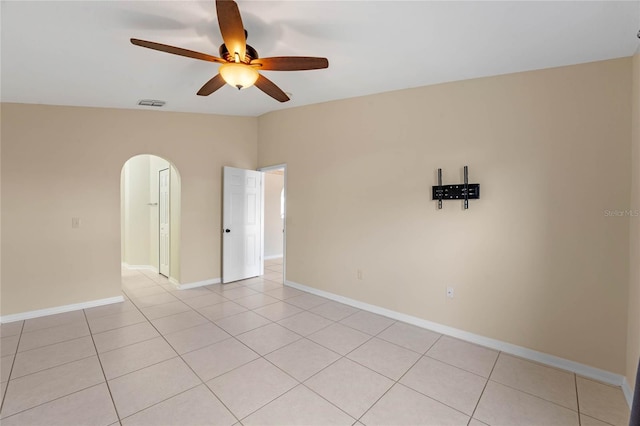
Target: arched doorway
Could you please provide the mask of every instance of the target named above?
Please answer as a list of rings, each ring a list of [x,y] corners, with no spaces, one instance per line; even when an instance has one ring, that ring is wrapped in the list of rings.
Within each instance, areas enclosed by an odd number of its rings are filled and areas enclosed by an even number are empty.
[[[180,279],[180,240],[181,186],[180,175],[175,166],[166,159],[153,155],[144,154],[131,157],[123,166],[121,172],[121,259],[124,270],[139,270],[154,276],[163,275],[167,280],[177,283]]]

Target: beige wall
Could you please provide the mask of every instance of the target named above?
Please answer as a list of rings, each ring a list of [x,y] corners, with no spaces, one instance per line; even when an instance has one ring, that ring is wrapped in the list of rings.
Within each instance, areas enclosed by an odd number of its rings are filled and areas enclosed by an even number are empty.
[[[630,58],[574,66],[479,79],[368,96],[269,113],[259,118],[259,166],[287,163],[287,277],[291,281],[622,374],[625,370],[627,317],[629,217],[605,217],[605,210],[628,209],[631,177]],[[437,168],[442,167],[444,183],[461,183],[463,165],[469,165],[471,182],[480,182],[482,199],[470,201],[470,209],[464,212],[459,201],[446,201],[439,212],[430,196]],[[445,286],[455,287],[455,299],[445,298]],[[357,280],[357,269],[363,269],[363,280]]]
[[[419,88],[275,112],[258,119],[145,111],[2,104],[0,176],[2,245],[0,311],[4,315],[120,295],[120,246],[119,241],[120,171],[127,159],[139,154],[156,154],[174,163],[182,175],[181,212],[172,228],[180,242],[182,262],[171,267],[185,283],[220,277],[221,168],[225,165],[244,168],[288,163],[288,276],[289,280],[626,375],[631,384],[640,350],[639,227],[637,218],[604,216],[606,210],[638,209],[640,204],[639,58],[624,59]],[[443,167],[445,183],[461,182],[461,166],[470,165],[471,181],[482,183],[482,199],[470,201],[470,210],[462,212],[460,202],[448,201],[440,212],[429,198],[437,167]],[[445,286],[455,286],[456,298],[445,299]],[[83,219],[81,229],[71,229],[71,216]],[[364,280],[356,280],[356,269],[363,269]],[[633,113],[628,109],[632,102],[631,69],[633,73]]]
[[[257,120],[253,118],[148,111],[10,104],[2,104],[2,164],[1,168],[2,202],[2,314],[7,315],[120,295],[120,179],[122,166],[131,157],[140,154],[153,154],[169,160],[179,169],[181,180],[181,282],[188,283],[220,277],[221,170],[224,165],[245,168],[256,168]],[[83,225],[78,229],[71,229],[71,217],[80,217]],[[233,127],[233,132],[222,131]]]
[[[264,218],[265,222],[264,237],[264,257],[275,257],[283,255],[283,220],[281,217],[281,195],[284,183],[284,176],[267,172],[265,175],[265,193]]]
[[[630,268],[628,304],[627,360],[626,375],[628,381],[633,389],[640,356],[640,217],[633,215],[630,219]],[[633,171],[632,178],[631,203],[630,209],[634,212],[640,212],[640,53],[633,56],[632,77],[632,162]]]
[[[124,246],[123,261],[129,265],[136,266],[150,265],[151,240],[149,235],[150,217],[149,211],[150,189],[149,183],[150,163],[148,155],[140,155],[132,158],[125,163],[124,170],[124,220],[123,224],[124,232]]]

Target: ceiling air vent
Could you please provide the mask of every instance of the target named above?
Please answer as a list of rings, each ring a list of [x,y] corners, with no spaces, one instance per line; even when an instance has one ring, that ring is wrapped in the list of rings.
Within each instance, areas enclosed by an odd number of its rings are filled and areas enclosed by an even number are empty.
[[[137,105],[145,106],[158,107],[162,107],[164,106],[166,102],[165,101],[157,100],[140,100]]]

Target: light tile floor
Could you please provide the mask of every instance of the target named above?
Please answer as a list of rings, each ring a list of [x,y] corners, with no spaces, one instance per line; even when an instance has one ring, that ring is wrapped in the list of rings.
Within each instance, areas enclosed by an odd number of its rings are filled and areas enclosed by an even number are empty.
[[[625,426],[630,412],[620,389],[563,371],[484,348],[283,286],[281,261],[268,260],[264,276],[230,284],[178,291],[161,276],[145,271],[124,270],[122,281],[126,302],[3,325],[1,329],[0,423],[4,426],[15,425],[289,425],[612,425]]]

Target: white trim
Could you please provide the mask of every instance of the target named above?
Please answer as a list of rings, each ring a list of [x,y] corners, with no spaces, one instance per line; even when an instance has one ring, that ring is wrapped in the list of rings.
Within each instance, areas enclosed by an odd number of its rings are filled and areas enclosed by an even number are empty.
[[[630,409],[631,409],[633,403],[634,393],[631,389],[631,388],[625,376],[623,379],[622,388],[625,398]]]
[[[266,180],[266,175],[264,171],[260,171],[261,173],[261,200],[260,223],[260,238],[261,242],[260,247],[260,275],[264,275],[265,247],[265,202]]]
[[[158,269],[156,267],[149,265],[130,265],[126,263],[122,262],[122,266],[130,270],[149,270],[153,272],[158,273]]]
[[[561,369],[573,372],[582,376],[617,386],[623,386],[624,376],[583,364],[509,343],[465,331],[441,324],[366,303],[290,281],[285,279],[285,285],[367,311],[381,315],[420,327],[503,352]]]
[[[114,297],[108,298],[73,304],[49,308],[2,316],[0,318],[0,323],[7,323],[41,317],[56,314],[79,310],[91,308],[115,303],[124,302],[123,296],[116,296]]]
[[[279,255],[266,256],[265,255],[264,260],[268,260],[279,259],[283,258],[283,255],[281,254]]]
[[[261,171],[265,172],[275,170],[286,169],[287,164],[285,163],[281,163],[283,164],[279,164],[270,166],[261,167],[256,170]]]
[[[214,278],[206,280],[195,282],[185,284],[181,284],[173,278],[170,278],[169,281],[176,285],[177,289],[182,290],[190,289],[214,284],[218,284],[221,282],[221,278]]]
[[[170,277],[169,276],[168,281],[176,287],[176,289],[179,289],[180,283],[179,281],[172,277]]]
[[[286,280],[287,272],[287,261],[285,255],[287,251],[287,199],[288,195],[287,188],[288,187],[287,182],[288,172],[287,163],[283,163],[275,165],[262,167],[257,170],[265,172],[267,171],[280,169],[284,170],[283,181],[283,186],[285,198],[284,203],[283,231],[283,279]],[[264,204],[263,209],[264,211]]]

